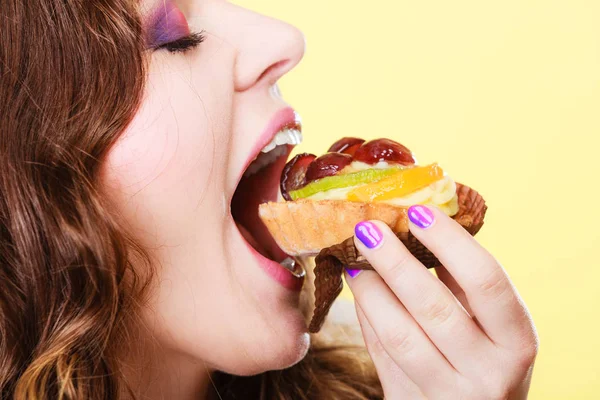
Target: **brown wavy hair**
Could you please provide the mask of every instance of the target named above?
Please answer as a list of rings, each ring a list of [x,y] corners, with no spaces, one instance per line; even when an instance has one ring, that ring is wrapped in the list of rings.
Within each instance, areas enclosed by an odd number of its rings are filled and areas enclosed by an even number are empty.
[[[137,1],[132,0],[0,0],[0,231],[0,399],[119,399],[126,393],[135,398],[120,372],[116,343],[122,342],[147,290],[153,274],[150,258],[112,214],[99,187],[99,171],[104,156],[133,118],[141,103],[148,64]],[[215,388],[223,399],[375,399],[384,397],[376,374],[363,347],[324,341],[317,336],[307,357],[293,368],[242,378],[220,373],[215,376]],[[132,260],[145,262],[147,275],[139,276],[131,265]]]

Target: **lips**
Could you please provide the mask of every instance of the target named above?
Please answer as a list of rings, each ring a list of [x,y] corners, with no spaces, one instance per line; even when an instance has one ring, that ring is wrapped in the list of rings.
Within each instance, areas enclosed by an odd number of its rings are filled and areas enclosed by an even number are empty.
[[[259,263],[264,265],[268,273],[287,287],[296,289],[298,285],[296,281],[300,278],[298,274],[284,273],[282,278],[283,270],[291,272],[289,256],[281,250],[258,215],[258,209],[260,204],[270,201],[277,201],[279,194],[279,187],[280,177],[287,159],[293,148],[301,139],[301,125],[299,117],[292,108],[285,108],[274,115],[254,147],[245,164],[245,169],[240,171],[239,182],[231,202],[231,213],[240,233],[250,247],[254,249],[259,257]]]

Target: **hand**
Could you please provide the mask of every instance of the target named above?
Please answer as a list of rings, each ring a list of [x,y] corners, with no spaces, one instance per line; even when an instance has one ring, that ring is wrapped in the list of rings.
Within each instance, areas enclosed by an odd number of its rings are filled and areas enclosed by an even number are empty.
[[[437,209],[416,205],[409,210],[412,234],[433,252],[444,266],[438,269],[438,279],[419,262],[396,237],[386,225],[378,221],[368,221],[356,225],[355,243],[358,249],[368,260],[376,271],[347,271],[346,279],[355,299],[357,313],[367,348],[379,375],[387,399],[526,399],[529,388],[533,366],[538,347],[538,338],[529,313],[502,267],[477,241],[456,222]]]

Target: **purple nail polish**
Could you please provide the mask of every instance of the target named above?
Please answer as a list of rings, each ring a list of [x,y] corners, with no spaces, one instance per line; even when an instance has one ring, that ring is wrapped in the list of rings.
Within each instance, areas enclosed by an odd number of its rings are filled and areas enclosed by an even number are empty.
[[[435,220],[433,212],[427,207],[422,205],[414,205],[409,208],[408,213],[409,218],[412,223],[419,227],[423,229],[429,228],[433,224]]]
[[[363,270],[346,269],[346,271],[351,278],[354,278],[359,275],[362,271]]]
[[[355,232],[356,236],[367,248],[372,249],[378,246],[382,243],[383,239],[382,233],[376,225],[371,222],[367,221],[359,222],[355,227]]]

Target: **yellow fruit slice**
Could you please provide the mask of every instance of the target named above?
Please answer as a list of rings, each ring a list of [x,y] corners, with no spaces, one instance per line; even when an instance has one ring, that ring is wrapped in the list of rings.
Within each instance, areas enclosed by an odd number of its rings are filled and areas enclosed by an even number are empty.
[[[405,169],[389,177],[383,179],[377,182],[361,186],[353,190],[348,193],[348,200],[352,201],[365,202],[383,201],[404,196],[427,186],[443,178],[445,172],[436,164],[432,164],[427,166]]]

